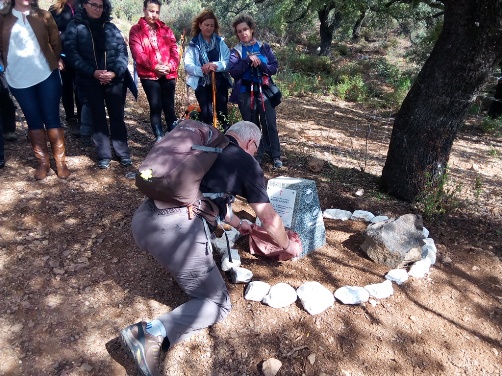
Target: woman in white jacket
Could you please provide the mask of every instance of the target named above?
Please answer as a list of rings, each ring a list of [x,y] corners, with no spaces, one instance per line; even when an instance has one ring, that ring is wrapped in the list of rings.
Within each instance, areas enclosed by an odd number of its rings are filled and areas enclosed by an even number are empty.
[[[227,71],[227,68],[230,56],[230,51],[223,39],[218,35],[219,27],[217,19],[212,10],[203,10],[192,22],[192,32],[193,38],[190,42],[185,54],[184,61],[187,78],[186,84],[194,90],[198,102],[201,110],[201,121],[208,124],[212,124],[213,120],[213,102],[212,87],[213,71],[216,84],[216,105],[217,117],[220,124],[225,130],[228,126],[228,91],[231,86],[231,79]]]

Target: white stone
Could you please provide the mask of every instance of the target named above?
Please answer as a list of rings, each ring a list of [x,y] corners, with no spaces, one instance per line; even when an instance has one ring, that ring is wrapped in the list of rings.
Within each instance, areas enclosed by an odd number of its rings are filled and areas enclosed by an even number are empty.
[[[336,290],[334,294],[335,298],[339,300],[345,304],[358,304],[366,302],[369,300],[369,292],[362,287],[354,286],[345,286]]]
[[[427,238],[425,239],[424,240],[425,244],[422,248],[422,258],[426,258],[430,260],[431,265],[433,265],[436,263],[437,253],[437,249],[435,245],[434,240],[431,238]]]
[[[305,310],[312,315],[318,314],[323,312],[328,308],[333,306],[335,300],[333,294],[325,287],[318,282],[311,281],[303,284],[296,290],[296,292]]]
[[[211,241],[213,248],[214,251],[218,254],[223,256],[227,251],[227,245],[226,241],[225,234],[221,234],[223,235],[219,238],[212,239]],[[238,231],[233,228],[229,229],[231,230],[226,231],[228,237],[229,243],[230,248],[233,248],[235,243],[241,234]]]
[[[427,228],[423,227],[423,232],[424,238],[428,238],[429,234],[429,230]]]
[[[267,295],[263,298],[262,302],[274,308],[283,308],[288,306],[293,303],[297,300],[297,296],[296,292],[294,288],[288,284],[284,283],[279,283],[271,287],[271,288]]]
[[[387,298],[392,295],[393,295],[393,289],[392,282],[389,280],[384,280],[386,281],[380,283],[367,285],[363,287],[369,292],[370,296],[371,296],[377,299],[382,299]]]
[[[361,210],[355,210],[352,215],[350,219],[353,220],[362,220],[368,222],[369,222],[376,216],[370,212]]]
[[[323,213],[323,217],[329,219],[335,219],[344,221],[350,219],[352,215],[352,212],[344,210],[338,209],[326,209]]]
[[[233,267],[230,269],[231,281],[233,283],[246,283],[250,282],[253,276],[253,275],[252,271],[245,268],[239,267]]]
[[[409,276],[408,275],[407,271],[403,269],[391,269],[385,276],[386,279],[396,283],[400,285],[406,281],[407,281]]]
[[[312,354],[309,354],[307,358],[310,364],[312,365],[314,364],[316,359],[316,354],[314,353],[310,353]]]
[[[237,249],[230,249],[231,254],[232,258],[232,262],[230,262],[228,252],[225,253],[222,258],[221,269],[224,271],[228,271],[233,267],[239,267],[241,264],[241,260]]]
[[[262,301],[265,296],[267,295],[270,290],[271,286],[267,283],[262,281],[251,281],[247,286],[245,290],[244,298],[247,300],[258,301]]]
[[[381,216],[376,216],[372,218],[370,222],[373,223],[375,223],[388,220],[390,218],[387,216],[379,215]]]
[[[282,366],[282,362],[279,360],[274,358],[270,358],[266,360],[265,360],[262,365],[262,371],[264,375],[265,376],[275,376],[279,371]]]
[[[426,258],[421,260],[414,263],[411,267],[409,272],[408,273],[409,276],[417,278],[424,278],[426,274],[428,274],[430,269],[431,263],[430,259]]]

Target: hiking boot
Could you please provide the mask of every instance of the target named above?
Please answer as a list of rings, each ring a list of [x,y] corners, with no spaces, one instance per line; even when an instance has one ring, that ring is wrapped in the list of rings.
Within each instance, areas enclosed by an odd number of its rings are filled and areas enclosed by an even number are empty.
[[[282,168],[283,164],[281,160],[279,158],[275,158],[273,161],[273,164],[274,168]]]
[[[140,322],[127,327],[121,331],[122,342],[130,352],[138,368],[144,376],[160,376],[159,364],[163,339],[161,336],[154,336],[146,332],[146,322]]]
[[[100,159],[98,162],[97,166],[101,169],[108,169],[110,165],[111,161],[110,159]]]

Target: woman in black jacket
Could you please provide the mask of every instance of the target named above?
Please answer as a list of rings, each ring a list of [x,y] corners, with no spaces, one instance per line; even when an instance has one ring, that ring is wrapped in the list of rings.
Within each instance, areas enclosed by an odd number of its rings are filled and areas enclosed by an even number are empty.
[[[132,163],[127,142],[127,131],[124,120],[125,91],[126,86],[124,81],[127,73],[128,54],[126,44],[119,29],[111,22],[111,4],[109,0],[80,0],[74,19],[68,24],[65,35],[65,49],[67,53],[67,60],[77,73],[76,83],[82,87],[92,114],[93,122],[93,137],[98,157],[98,167],[104,169],[109,167],[112,157],[110,141],[117,156],[122,166],[130,166]],[[108,128],[105,109],[105,103],[110,121],[110,128]]]

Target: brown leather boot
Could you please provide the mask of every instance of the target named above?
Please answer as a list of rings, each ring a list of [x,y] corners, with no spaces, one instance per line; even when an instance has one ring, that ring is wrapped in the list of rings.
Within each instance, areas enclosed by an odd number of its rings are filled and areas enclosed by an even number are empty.
[[[57,173],[58,178],[65,179],[70,175],[70,171],[67,167],[65,160],[65,151],[64,132],[64,128],[53,128],[47,130],[47,132],[52,149],[54,158],[56,163]]]
[[[29,130],[28,134],[35,156],[38,161],[38,166],[35,171],[34,175],[35,179],[40,180],[45,179],[50,168],[48,147],[47,149],[46,133],[44,129],[37,129],[35,130]]]

